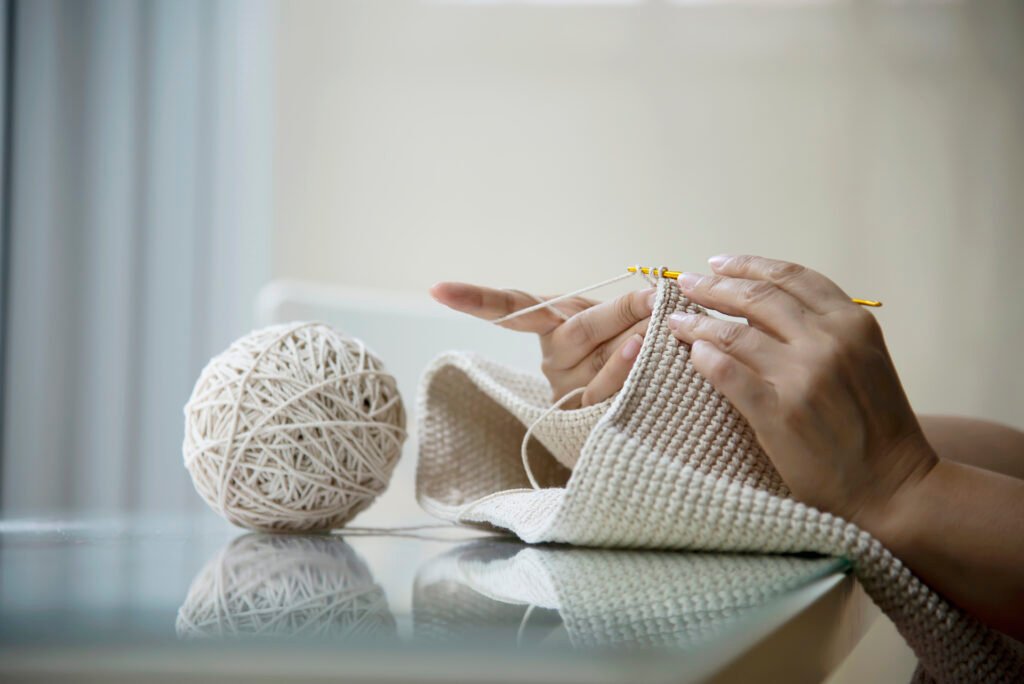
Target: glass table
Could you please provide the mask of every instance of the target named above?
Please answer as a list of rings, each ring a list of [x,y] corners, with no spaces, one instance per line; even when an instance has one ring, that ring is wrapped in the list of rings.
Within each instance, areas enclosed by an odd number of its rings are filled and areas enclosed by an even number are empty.
[[[634,682],[743,681],[755,678],[820,679],[843,659],[865,630],[871,610],[840,558],[605,550],[525,545],[507,537],[438,525],[387,531],[354,528],[343,535],[288,536],[244,532],[210,516],[72,521],[48,520],[0,520],[0,679],[7,681],[227,681]]]

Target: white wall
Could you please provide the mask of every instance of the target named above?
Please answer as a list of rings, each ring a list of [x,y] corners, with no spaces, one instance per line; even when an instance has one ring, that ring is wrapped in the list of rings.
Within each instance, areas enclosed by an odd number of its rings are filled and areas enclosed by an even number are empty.
[[[855,296],[881,298],[887,305],[878,313],[918,410],[983,414],[1024,426],[1024,368],[1019,351],[1024,319],[1020,262],[1024,256],[1024,5],[922,1],[917,3],[413,2],[402,0],[320,0],[280,4],[276,149],[274,275],[329,283],[417,291],[440,279],[459,279],[552,292],[600,280],[635,261],[698,270],[709,255],[727,250],[760,253],[805,263],[830,275]]]

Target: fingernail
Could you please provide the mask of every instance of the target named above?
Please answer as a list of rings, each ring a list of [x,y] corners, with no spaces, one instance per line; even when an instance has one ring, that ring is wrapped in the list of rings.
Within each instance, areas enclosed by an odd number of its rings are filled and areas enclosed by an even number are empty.
[[[712,268],[717,269],[721,268],[725,263],[729,260],[730,256],[726,254],[720,254],[709,258],[708,261]]]
[[[653,310],[655,304],[656,294],[657,294],[655,289],[651,288],[647,297],[646,301],[648,309]]]
[[[676,330],[683,326],[688,326],[692,324],[693,314],[673,313],[668,317],[668,325],[671,330]]]
[[[638,354],[642,345],[642,337],[638,334],[629,338],[623,347],[621,352],[622,356],[625,360],[630,360],[635,358]]]
[[[678,282],[680,286],[684,291],[693,289],[701,279],[700,274],[686,272],[680,275],[678,279]]]

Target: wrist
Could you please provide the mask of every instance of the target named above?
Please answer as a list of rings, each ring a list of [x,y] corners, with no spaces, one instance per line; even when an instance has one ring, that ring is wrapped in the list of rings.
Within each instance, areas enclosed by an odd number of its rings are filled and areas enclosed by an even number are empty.
[[[914,529],[919,518],[918,511],[940,468],[941,461],[922,433],[916,433],[904,439],[888,453],[885,459],[887,470],[879,479],[876,494],[865,501],[850,520],[891,548],[902,547],[905,541],[915,536]]]

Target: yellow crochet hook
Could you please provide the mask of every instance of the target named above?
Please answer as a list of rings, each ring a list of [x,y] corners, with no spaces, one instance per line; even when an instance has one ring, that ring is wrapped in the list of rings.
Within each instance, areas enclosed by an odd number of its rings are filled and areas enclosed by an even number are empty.
[[[665,278],[676,279],[681,275],[681,271],[672,271],[663,267],[653,269],[653,275]],[[882,302],[874,300],[870,300],[855,298],[851,298],[851,301],[862,306],[873,307],[882,307]],[[652,275],[652,269],[648,267],[640,267],[641,272],[648,275]],[[626,271],[636,273],[638,267],[634,266],[629,266]]]

